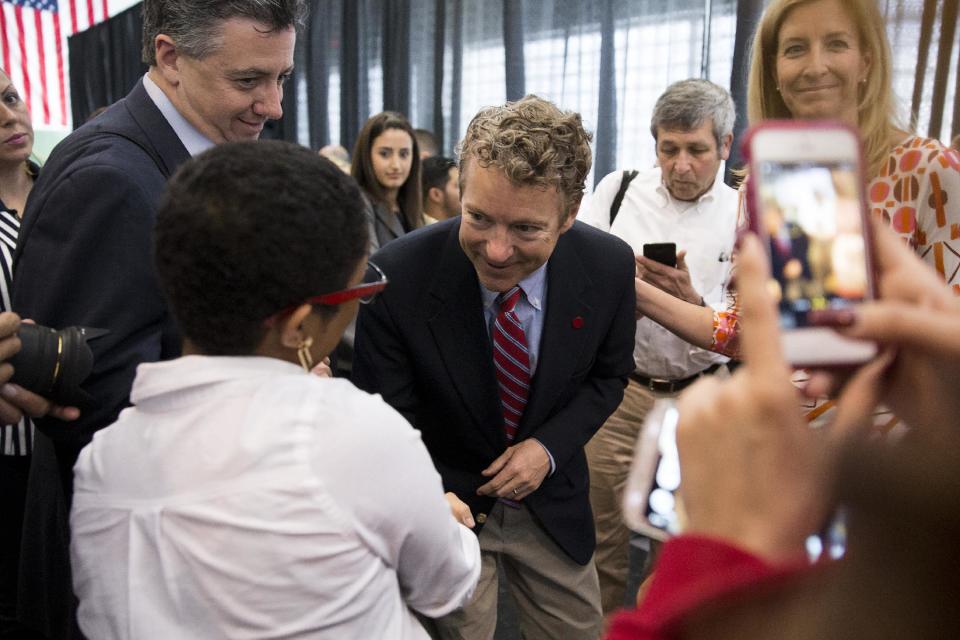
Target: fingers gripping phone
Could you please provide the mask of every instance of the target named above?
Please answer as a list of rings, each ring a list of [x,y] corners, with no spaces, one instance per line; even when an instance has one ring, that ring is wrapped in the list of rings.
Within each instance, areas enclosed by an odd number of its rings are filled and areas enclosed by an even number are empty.
[[[677,262],[676,243],[645,243],[643,246],[643,256],[664,265],[676,268]]]
[[[745,144],[745,155],[749,158],[748,197],[750,226],[769,250],[772,280],[770,286],[778,302],[783,348],[787,361],[798,367],[858,365],[871,359],[877,354],[876,344],[848,339],[831,328],[831,321],[858,303],[875,297],[872,242],[866,218],[865,187],[861,146],[856,132],[841,123],[810,121],[768,121],[749,131]]]

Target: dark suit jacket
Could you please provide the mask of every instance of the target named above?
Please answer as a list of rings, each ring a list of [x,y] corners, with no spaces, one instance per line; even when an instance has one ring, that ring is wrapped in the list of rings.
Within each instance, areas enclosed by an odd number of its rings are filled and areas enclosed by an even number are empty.
[[[458,242],[459,218],[404,235],[373,256],[391,282],[373,304],[362,307],[358,321],[353,379],[360,388],[379,393],[419,430],[448,491],[453,491],[477,513],[490,511],[495,500],[476,495],[476,489],[488,480],[479,473],[506,449],[501,408],[477,276]],[[590,560],[596,543],[588,495],[589,478],[583,447],[620,402],[629,373],[634,369],[635,298],[633,253],[623,241],[577,222],[560,238],[548,264],[546,310],[538,364],[516,441],[535,437],[553,454],[557,471],[524,501],[546,531],[571,558],[583,565]]]
[[[130,94],[96,119],[77,130],[55,148],[34,187],[25,213],[15,260],[12,308],[22,316],[56,328],[77,325],[110,329],[110,334],[91,343],[95,358],[94,370],[83,386],[94,396],[98,406],[85,409],[79,421],[67,424],[51,418],[37,420],[38,432],[28,489],[20,591],[21,615],[28,623],[54,637],[66,637],[72,616],[69,560],[66,547],[67,517],[72,486],[72,467],[79,452],[97,430],[112,423],[127,403],[137,364],[179,356],[180,340],[159,289],[153,265],[153,231],[156,209],[167,177],[190,156],[139,82]]]

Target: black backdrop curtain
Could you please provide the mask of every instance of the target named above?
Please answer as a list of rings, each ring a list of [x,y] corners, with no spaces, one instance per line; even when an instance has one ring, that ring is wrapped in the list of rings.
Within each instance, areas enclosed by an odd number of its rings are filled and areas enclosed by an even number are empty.
[[[415,126],[434,130],[444,153],[450,156],[468,121],[479,107],[535,92],[581,114],[595,134],[595,181],[618,168],[651,166],[653,145],[648,132],[649,113],[654,100],[670,82],[699,75],[729,87],[738,105],[737,134],[744,128],[749,44],[765,0],[591,0],[311,0],[311,18],[297,45],[295,73],[284,94],[284,119],[268,126],[263,136],[297,141],[314,148],[336,142],[350,149],[365,118],[385,108],[404,112]],[[960,134],[960,73],[956,73],[957,0],[877,0],[885,14],[894,51],[895,90],[916,127],[935,137]],[[123,97],[145,70],[139,59],[141,22],[139,5],[69,39],[72,112],[75,125],[82,123],[91,111]],[[917,41],[926,43],[917,56]]]
[[[138,4],[89,29],[68,37],[72,121],[75,128],[85,122],[91,113],[101,107],[105,107],[125,96],[146,71],[146,67],[141,61],[141,43],[142,21],[140,5]]]

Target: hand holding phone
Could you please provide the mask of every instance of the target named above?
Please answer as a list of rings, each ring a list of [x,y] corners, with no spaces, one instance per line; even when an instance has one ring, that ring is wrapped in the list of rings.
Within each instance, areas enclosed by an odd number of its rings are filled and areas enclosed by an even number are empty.
[[[643,256],[636,256],[637,270],[637,276],[646,282],[670,294],[675,297],[693,304],[701,304],[703,299],[700,293],[693,287],[688,269],[684,261],[685,251],[677,252],[676,243],[645,243],[643,247]]]
[[[751,229],[761,237],[768,252],[772,272],[771,287],[776,292],[786,360],[797,367],[847,366],[861,364],[877,355],[876,344],[843,337],[829,326],[847,317],[855,304],[875,297],[872,238],[867,227],[862,154],[857,134],[845,125],[826,122],[768,121],[749,131],[744,150],[750,162],[748,190]]]
[[[848,384],[838,402],[837,419],[826,433],[807,428],[783,353],[775,305],[767,286],[769,274],[764,247],[754,236],[745,239],[737,268],[745,331],[742,337],[744,364],[728,379],[704,377],[682,393],[675,404],[656,404],[638,440],[637,451],[624,494],[623,515],[630,528],[660,539],[679,532],[699,534],[725,540],[775,562],[793,560],[804,552],[808,537],[821,530],[833,506],[829,486],[836,450],[868,421],[884,362],[877,361],[861,369]]]

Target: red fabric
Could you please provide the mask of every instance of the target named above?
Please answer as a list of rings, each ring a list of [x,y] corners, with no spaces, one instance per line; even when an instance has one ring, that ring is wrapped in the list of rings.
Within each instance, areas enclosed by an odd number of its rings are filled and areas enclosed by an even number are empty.
[[[649,591],[638,609],[621,613],[613,620],[606,640],[664,640],[675,637],[686,616],[701,606],[734,592],[775,579],[796,574],[808,567],[802,563],[780,566],[772,566],[753,554],[716,539],[693,535],[688,535],[672,539],[663,546]]]
[[[528,347],[524,330],[514,310],[515,306],[523,292],[518,285],[501,296],[500,307],[492,332],[495,369],[504,413],[504,428],[508,443],[512,443],[516,436],[520,421],[528,399],[531,376]]]

